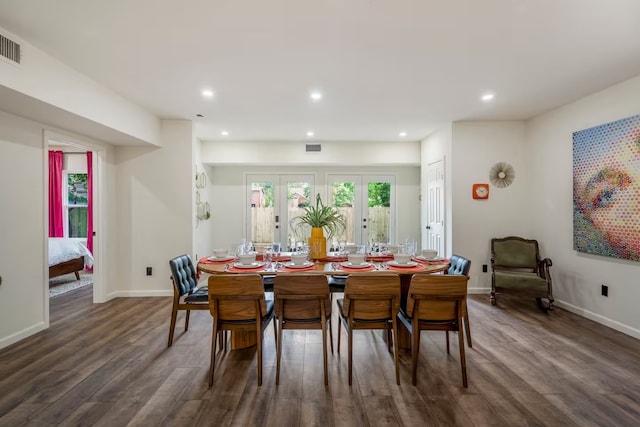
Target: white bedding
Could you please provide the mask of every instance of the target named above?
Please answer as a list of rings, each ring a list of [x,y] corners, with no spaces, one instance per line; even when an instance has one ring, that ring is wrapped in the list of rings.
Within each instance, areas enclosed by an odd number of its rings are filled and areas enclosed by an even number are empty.
[[[66,261],[77,258],[80,256],[84,256],[85,267],[93,267],[93,257],[92,255],[84,244],[77,240],[64,238],[49,238],[49,266],[51,266]]]

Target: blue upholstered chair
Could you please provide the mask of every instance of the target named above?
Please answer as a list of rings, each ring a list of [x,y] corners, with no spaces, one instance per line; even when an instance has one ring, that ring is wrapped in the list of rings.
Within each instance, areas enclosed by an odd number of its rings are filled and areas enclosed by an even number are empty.
[[[471,265],[471,261],[464,257],[454,254],[450,257],[450,266],[446,274],[452,274],[465,275],[468,279]],[[467,307],[467,302],[465,297],[462,309],[462,316],[464,323],[464,327],[466,334],[468,346],[471,348],[472,346],[472,342],[470,330],[470,325]]]
[[[168,343],[168,347],[172,346],[178,310],[186,310],[185,323],[185,331],[189,330],[188,329],[190,310],[208,310],[208,292],[206,286],[198,288],[198,282],[196,276],[196,270],[189,255],[184,254],[174,258],[169,261],[174,292],[171,319]]]

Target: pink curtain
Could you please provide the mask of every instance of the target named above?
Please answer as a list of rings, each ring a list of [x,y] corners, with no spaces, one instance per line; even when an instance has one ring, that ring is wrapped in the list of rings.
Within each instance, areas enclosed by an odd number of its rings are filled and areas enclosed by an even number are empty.
[[[63,151],[49,151],[49,237],[64,237],[63,220],[62,180],[63,160]]]
[[[92,160],[93,158],[91,150],[86,153],[87,157],[87,182],[88,196],[87,219],[87,247],[93,255],[93,181]]]

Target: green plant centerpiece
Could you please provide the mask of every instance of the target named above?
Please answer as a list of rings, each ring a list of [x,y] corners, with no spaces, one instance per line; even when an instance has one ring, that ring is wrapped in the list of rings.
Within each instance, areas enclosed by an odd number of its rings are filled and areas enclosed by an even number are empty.
[[[347,223],[347,219],[337,208],[325,205],[322,201],[319,192],[316,196],[315,204],[304,208],[304,214],[295,217],[291,219],[292,228],[295,235],[308,235],[310,229],[309,245],[310,259],[321,259],[326,258],[326,239],[343,233],[346,228]],[[326,238],[323,231],[326,231],[328,236]]]

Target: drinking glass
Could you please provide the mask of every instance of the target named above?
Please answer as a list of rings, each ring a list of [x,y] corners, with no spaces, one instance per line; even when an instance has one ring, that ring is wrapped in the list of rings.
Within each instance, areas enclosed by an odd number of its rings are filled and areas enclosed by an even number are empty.
[[[272,246],[272,250],[275,257],[277,257],[280,255],[281,251],[281,243],[279,242],[273,242]]]
[[[272,246],[270,245],[266,245],[265,248],[263,255],[263,259],[265,263],[265,269],[269,269],[271,266],[273,259],[274,259],[273,254]]]

